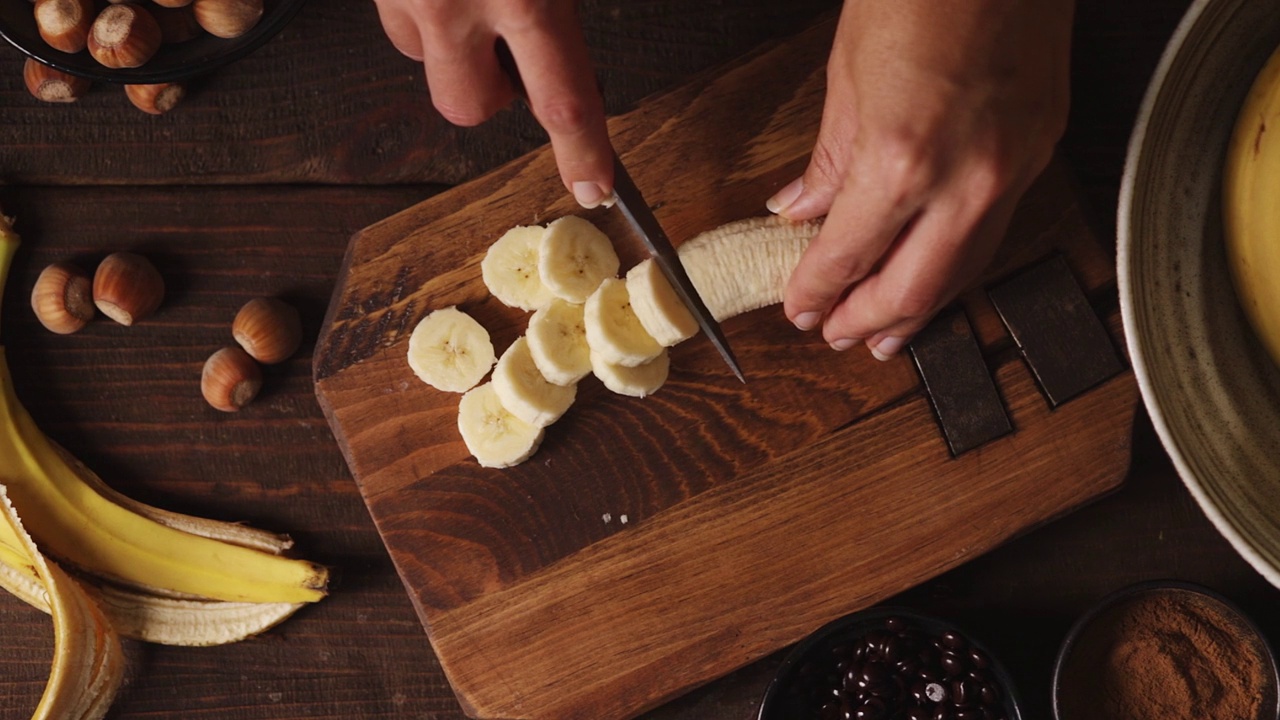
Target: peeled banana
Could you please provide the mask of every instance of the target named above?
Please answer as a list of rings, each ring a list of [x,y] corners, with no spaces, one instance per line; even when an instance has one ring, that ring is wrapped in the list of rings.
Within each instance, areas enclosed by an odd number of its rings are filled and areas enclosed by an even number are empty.
[[[817,221],[793,222],[779,216],[769,216],[736,221],[702,233],[680,246],[678,253],[687,273],[705,304],[717,321],[781,302],[786,285],[801,256],[822,225]]]
[[[4,352],[0,345],[0,497],[0,584],[24,601],[54,617],[56,655],[50,681],[35,717],[52,719],[100,718],[106,713],[124,668],[117,633],[147,641],[187,645],[209,645],[239,640],[274,626],[305,604],[325,597],[328,573],[322,566],[280,555],[292,544],[287,537],[241,526],[169,512],[133,501],[108,488],[95,474],[41,432],[16,397]],[[19,241],[9,219],[0,214],[0,297]],[[68,574],[45,555],[67,565]]]
[[[1222,193],[1222,210],[1228,263],[1241,305],[1256,334],[1274,361],[1280,365],[1280,51],[1278,47],[1253,83],[1240,112],[1227,150]]]

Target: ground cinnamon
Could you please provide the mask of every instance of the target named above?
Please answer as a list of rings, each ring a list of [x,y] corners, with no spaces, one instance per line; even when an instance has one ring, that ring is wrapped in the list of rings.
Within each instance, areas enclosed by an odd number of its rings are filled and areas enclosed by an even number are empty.
[[[1162,589],[1133,596],[1099,615],[1078,639],[1064,665],[1058,688],[1062,720],[1259,720],[1266,702],[1274,710],[1275,702],[1274,674],[1259,640],[1237,614],[1211,597],[1176,589]]]

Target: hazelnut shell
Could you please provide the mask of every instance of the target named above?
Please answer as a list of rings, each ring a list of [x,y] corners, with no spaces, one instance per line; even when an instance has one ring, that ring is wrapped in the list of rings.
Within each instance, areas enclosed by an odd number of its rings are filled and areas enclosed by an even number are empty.
[[[163,299],[165,290],[162,276],[147,259],[134,253],[120,252],[107,256],[98,267],[93,280],[93,300],[98,309],[118,323],[129,326],[145,318],[157,310]]]
[[[294,307],[276,298],[259,297],[251,300],[243,306],[234,319],[232,329],[234,339],[250,356],[265,364],[274,364],[285,360],[297,351],[302,341],[302,330],[300,316]]]
[[[88,79],[67,74],[43,64],[29,57],[24,63],[24,80],[27,88],[32,96],[44,102],[59,103],[73,102],[83,96],[92,85]]]
[[[96,315],[92,295],[92,282],[86,273],[77,267],[68,263],[55,263],[46,267],[39,276],[33,288],[31,300],[33,310],[37,318],[46,329],[59,334],[71,334],[83,328]]]
[[[194,0],[193,7],[197,21],[207,32],[220,38],[229,39],[242,35],[257,24],[263,13],[263,0]]]
[[[36,0],[33,9],[35,22],[41,38],[52,48],[67,53],[76,53],[86,48],[91,26],[93,22],[95,10],[93,0]]]
[[[262,369],[243,349],[236,346],[227,346],[218,350],[207,359],[202,369],[201,388],[204,399],[215,409],[225,412],[235,412],[247,405],[256,397],[263,383]]]
[[[162,40],[160,26],[145,8],[132,4],[109,5],[100,12],[90,28],[87,46],[92,57],[104,66],[115,69],[140,67],[153,57],[160,47]]]
[[[149,114],[160,115],[172,110],[185,96],[185,89],[183,85],[176,83],[162,83],[160,84],[131,84],[125,86],[126,95],[132,104],[139,109]]]

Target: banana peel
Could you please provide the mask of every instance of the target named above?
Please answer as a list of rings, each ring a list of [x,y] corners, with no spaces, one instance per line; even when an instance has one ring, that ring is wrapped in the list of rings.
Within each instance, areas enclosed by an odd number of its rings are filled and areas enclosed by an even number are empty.
[[[100,609],[79,584],[43,556],[23,527],[9,498],[0,483],[0,533],[4,534],[2,556],[7,568],[13,568],[10,562],[15,560],[20,563],[18,572],[31,581],[24,589],[52,615],[54,630],[54,656],[50,676],[32,720],[96,720],[105,716],[123,679],[124,661],[120,639]]]

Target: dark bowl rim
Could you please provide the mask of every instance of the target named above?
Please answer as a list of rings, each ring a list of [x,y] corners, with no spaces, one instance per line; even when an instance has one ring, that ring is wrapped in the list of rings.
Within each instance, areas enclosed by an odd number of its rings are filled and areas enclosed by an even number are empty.
[[[1269,676],[1274,690],[1275,714],[1265,716],[1280,718],[1280,672],[1274,651],[1266,636],[1256,622],[1233,601],[1217,591],[1195,582],[1171,579],[1152,579],[1126,585],[1109,593],[1091,605],[1072,625],[1057,652],[1052,671],[1050,689],[1051,712],[1053,720],[1063,720],[1060,708],[1059,695],[1061,675],[1064,664],[1084,630],[1100,615],[1125,600],[1149,592],[1163,590],[1178,590],[1201,595],[1217,602],[1234,614],[1244,627],[1255,636],[1261,646],[1263,658],[1269,663],[1271,670]]]
[[[885,605],[872,607],[850,613],[829,622],[805,636],[787,653],[763,692],[752,720],[769,720],[764,714],[783,687],[791,672],[805,657],[809,652],[832,636],[856,625],[896,617],[951,629],[962,636],[970,643],[986,654],[991,663],[992,671],[1003,686],[1006,708],[1012,712],[1008,720],[1022,720],[1022,708],[1021,697],[1012,678],[1003,663],[980,638],[976,637],[960,624],[942,617],[921,612],[905,606],[895,605]]]
[[[82,53],[69,54],[54,49],[40,42],[38,47],[29,47],[7,23],[0,22],[0,36],[12,46],[31,59],[68,74],[96,81],[123,85],[130,84],[159,84],[183,81],[211,73],[245,57],[258,49],[281,32],[295,17],[307,0],[278,0],[276,11],[264,14],[261,21],[240,38],[225,40],[230,44],[228,49],[211,55],[201,61],[150,71],[145,64],[138,68],[112,69],[104,66],[87,69],[78,62],[72,62],[73,58],[80,60]]]

